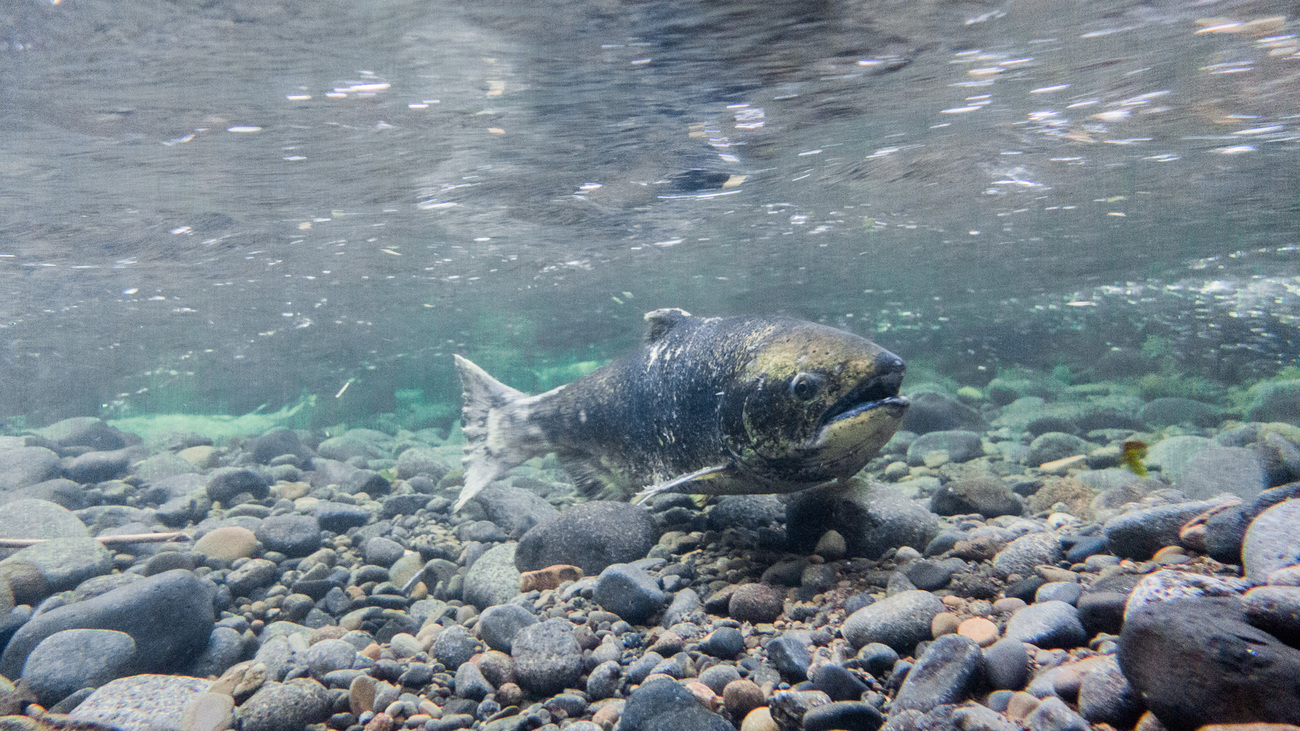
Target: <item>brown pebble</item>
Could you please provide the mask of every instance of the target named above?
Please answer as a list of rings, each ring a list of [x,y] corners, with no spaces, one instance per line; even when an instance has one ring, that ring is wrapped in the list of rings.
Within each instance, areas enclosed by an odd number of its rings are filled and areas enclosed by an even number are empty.
[[[373,677],[366,675],[359,675],[352,680],[349,687],[349,709],[352,714],[357,715],[373,710],[373,706],[377,691],[377,684]]]
[[[1018,722],[1023,721],[1029,717],[1041,702],[1038,698],[1027,692],[1019,691],[1010,696],[1005,714],[1010,719]]]
[[[747,679],[740,679],[728,682],[723,691],[723,699],[724,705],[733,718],[744,718],[753,710],[764,705],[764,694],[757,684]]]
[[[555,589],[565,582],[578,580],[584,577],[584,573],[581,568],[573,565],[557,564],[533,571],[521,573],[520,584],[520,593],[536,590],[543,591],[550,589]]]
[[[957,633],[974,641],[981,647],[988,647],[997,641],[999,634],[997,626],[989,620],[982,617],[972,617],[961,622],[957,629]]]
[[[381,645],[373,642],[360,651],[360,654],[372,660],[378,660],[380,657],[383,649]]]
[[[364,727],[364,731],[392,731],[395,725],[394,720],[391,716],[384,712],[376,713]]]
[[[703,683],[698,681],[688,681],[683,684],[685,688],[689,691],[704,705],[712,712],[716,712],[722,705],[722,699],[707,686]]]
[[[238,558],[249,558],[256,552],[257,540],[252,530],[238,526],[224,526],[210,531],[193,544],[193,550],[201,555],[223,561],[233,561]]]
[[[658,638],[650,648],[650,651],[653,651],[665,657],[671,657],[684,649],[684,643],[680,637],[674,632],[670,631],[666,631]]]
[[[521,687],[511,681],[500,685],[496,692],[497,702],[504,707],[518,705],[523,699],[524,695]]]
[[[932,637],[936,639],[944,635],[956,633],[960,623],[959,617],[954,613],[950,612],[941,612],[933,617],[931,624]]]
[[[729,616],[740,621],[748,621],[756,624],[773,622],[782,613],[784,602],[784,591],[768,584],[752,583],[739,586],[731,596],[728,605]]]
[[[779,727],[772,717],[769,709],[766,706],[757,708],[746,714],[740,727],[740,731],[781,731]]]
[[[1010,614],[1028,605],[1024,601],[1016,597],[1008,597],[997,600],[993,605],[993,611],[1000,613]]]
[[[601,706],[593,715],[592,721],[601,727],[606,731],[612,731],[618,723],[621,717],[622,707],[622,703],[609,703]]]

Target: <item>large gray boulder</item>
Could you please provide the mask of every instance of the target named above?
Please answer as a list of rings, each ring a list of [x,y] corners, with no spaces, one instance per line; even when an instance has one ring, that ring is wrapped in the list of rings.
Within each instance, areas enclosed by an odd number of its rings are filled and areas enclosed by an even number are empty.
[[[138,662],[135,673],[165,673],[179,670],[205,649],[214,626],[212,586],[185,569],[177,569],[133,582],[93,598],[59,607],[35,616],[14,634],[0,658],[0,676],[18,678],[28,657],[41,641],[58,632],[71,629],[107,629],[127,633],[136,642]]]

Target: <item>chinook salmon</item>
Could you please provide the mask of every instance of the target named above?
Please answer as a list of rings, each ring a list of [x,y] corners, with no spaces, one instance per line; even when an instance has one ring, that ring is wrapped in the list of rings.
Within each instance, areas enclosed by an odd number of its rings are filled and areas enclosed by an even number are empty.
[[[625,499],[644,487],[641,497],[662,492],[705,494],[788,493],[851,477],[863,468],[896,431],[909,402],[898,394],[906,365],[899,357],[863,338],[834,328],[785,317],[697,318],[678,308],[648,312],[644,347],[569,384],[532,397],[502,384],[464,357],[454,356],[464,388],[463,431],[467,440],[465,483],[455,508],[459,508],[502,473],[532,457],[554,452],[583,495]]]

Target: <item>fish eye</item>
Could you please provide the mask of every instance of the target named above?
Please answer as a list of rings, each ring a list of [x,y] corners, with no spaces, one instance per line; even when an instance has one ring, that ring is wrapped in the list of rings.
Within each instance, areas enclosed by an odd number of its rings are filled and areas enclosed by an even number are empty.
[[[809,373],[799,373],[792,380],[790,386],[790,392],[796,398],[802,401],[808,401],[813,399],[817,394],[820,388],[822,377]]]

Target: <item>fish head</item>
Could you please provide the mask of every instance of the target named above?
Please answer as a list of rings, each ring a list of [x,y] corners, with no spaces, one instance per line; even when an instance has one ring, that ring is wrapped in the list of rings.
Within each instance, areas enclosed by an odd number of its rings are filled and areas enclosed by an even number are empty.
[[[723,434],[734,462],[746,475],[767,483],[790,485],[792,489],[837,479],[846,479],[861,470],[898,429],[909,403],[899,392],[906,365],[902,359],[867,339],[826,326],[794,321],[781,323],[756,336],[749,345],[749,357],[739,372],[735,387],[726,393],[721,413]]]

